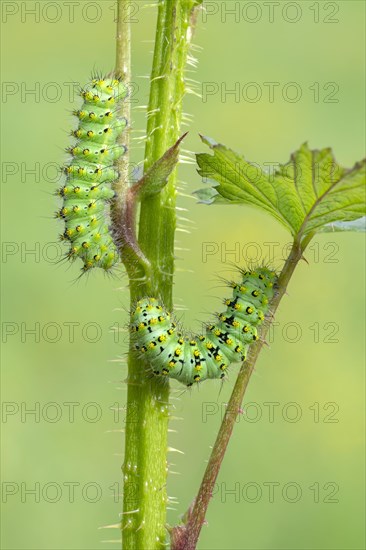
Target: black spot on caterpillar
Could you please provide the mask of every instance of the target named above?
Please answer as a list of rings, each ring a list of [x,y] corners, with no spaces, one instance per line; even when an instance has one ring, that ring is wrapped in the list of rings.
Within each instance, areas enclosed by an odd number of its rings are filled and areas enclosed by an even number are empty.
[[[240,283],[231,283],[233,294],[232,298],[225,300],[226,310],[218,315],[215,323],[207,325],[205,335],[188,336],[178,329],[175,321],[156,298],[148,297],[138,301],[132,313],[130,326],[134,348],[149,364],[154,374],[174,378],[187,386],[209,379],[224,378],[227,369],[231,363],[245,360],[249,345],[259,338],[257,328],[263,321],[268,310],[268,304],[274,294],[274,286],[277,280],[276,273],[262,266],[253,271],[241,271],[242,279]]]
[[[66,176],[66,182],[56,193],[63,198],[63,205],[55,216],[65,220],[65,229],[60,239],[70,242],[70,248],[66,256],[72,260],[78,257],[83,260],[83,272],[97,266],[109,271],[119,260],[118,250],[109,231],[110,221],[110,200],[115,196],[110,184],[118,178],[118,172],[114,166],[115,162],[126,150],[124,146],[116,143],[118,137],[127,126],[127,120],[118,116],[116,106],[127,96],[127,88],[119,79],[107,78],[94,78],[81,92],[83,103],[80,109],[73,113],[79,120],[78,128],[70,133],[77,139],[75,145],[66,150],[72,157],[70,162],[64,169]]]

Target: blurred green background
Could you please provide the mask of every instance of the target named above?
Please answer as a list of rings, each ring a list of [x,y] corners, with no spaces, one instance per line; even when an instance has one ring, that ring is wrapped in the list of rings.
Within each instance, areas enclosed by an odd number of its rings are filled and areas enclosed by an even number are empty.
[[[71,82],[86,83],[93,68],[108,72],[114,65],[114,2],[8,2],[2,1],[3,34],[2,63],[3,94],[2,179],[3,280],[2,297],[3,359],[2,382],[3,416],[2,494],[3,498],[2,547],[6,549],[97,549],[118,547],[118,529],[98,529],[118,522],[121,507],[120,466],[122,461],[126,365],[112,360],[125,359],[127,344],[125,332],[113,333],[112,326],[125,327],[128,304],[127,280],[122,272],[112,279],[97,272],[76,282],[80,265],[57,264],[63,246],[56,241],[62,225],[51,217],[58,200],[51,194],[57,186],[54,165],[63,163],[75,102],[70,94]],[[264,350],[246,396],[243,415],[235,430],[199,542],[200,549],[364,549],[364,237],[359,234],[328,234],[317,237],[297,271],[278,313],[270,349]],[[210,96],[186,96],[185,111],[193,116],[185,146],[190,152],[204,151],[197,132],[214,137],[258,163],[284,161],[306,139],[312,148],[332,146],[339,162],[349,167],[364,155],[364,2],[350,0],[338,2],[210,2],[199,17],[196,37],[198,68],[188,75],[198,81],[196,91],[213,90]],[[231,262],[269,259],[272,246],[275,266],[281,267],[289,237],[275,221],[250,208],[199,205],[190,194],[202,185],[193,164],[182,164],[179,169],[183,195],[178,197],[179,206],[187,209],[177,239],[176,304],[187,309],[178,314],[194,330],[227,292],[217,276],[233,276]],[[170,445],[184,453],[170,453],[171,468],[168,491],[178,501],[168,513],[171,525],[186,510],[196,491],[238,369],[233,366],[229,383],[210,382],[190,392],[173,383],[173,415]],[[141,106],[146,104],[156,10],[133,0],[130,14],[133,20],[134,131],[133,161],[140,162],[145,121]],[[269,82],[275,82],[273,102],[269,100]],[[224,93],[237,87],[240,97]]]

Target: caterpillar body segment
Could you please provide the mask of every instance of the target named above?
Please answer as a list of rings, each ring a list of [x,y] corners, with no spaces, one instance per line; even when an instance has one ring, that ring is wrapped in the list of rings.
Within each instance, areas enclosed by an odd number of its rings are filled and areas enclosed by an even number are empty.
[[[224,378],[231,363],[245,360],[250,345],[258,339],[258,329],[268,311],[268,305],[274,294],[274,288],[277,278],[275,273],[264,266],[252,271],[242,271],[242,281],[230,284],[234,294],[231,298],[224,301],[226,307],[225,311],[217,316],[216,323],[207,324],[205,334],[192,336],[179,329],[171,315],[155,297],[147,297],[138,301],[132,313],[131,322],[132,338],[136,352],[147,361],[155,375],[173,377],[188,387],[208,379]]]
[[[127,126],[127,119],[118,116],[117,107],[127,96],[127,86],[117,78],[94,78],[81,92],[83,103],[80,109],[74,112],[78,120],[78,127],[70,133],[76,138],[76,143],[67,150],[71,157],[69,164],[65,167],[66,181],[57,193],[63,199],[63,203],[56,216],[64,220],[66,228],[60,238],[70,244],[67,257],[73,260],[79,257],[83,262],[83,272],[97,266],[108,271],[119,261],[119,254],[110,231],[110,202],[114,196],[111,184],[118,179],[118,171],[115,167],[115,163],[127,151],[123,145],[117,144],[117,140]]]

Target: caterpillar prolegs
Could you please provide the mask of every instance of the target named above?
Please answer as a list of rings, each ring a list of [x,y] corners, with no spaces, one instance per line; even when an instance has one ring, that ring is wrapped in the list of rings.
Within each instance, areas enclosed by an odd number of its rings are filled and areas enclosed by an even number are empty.
[[[178,329],[177,323],[173,320],[171,315],[156,298],[148,297],[138,301],[131,317],[131,331],[135,350],[149,363],[154,374],[174,378],[187,386],[209,379],[224,378],[227,368],[231,363],[245,360],[249,346],[258,338],[257,327],[263,322],[268,309],[268,304],[274,294],[277,278],[275,272],[261,266],[253,271],[241,271],[242,281],[229,283],[234,292],[232,298],[224,300],[227,309],[217,316],[216,322],[207,325],[205,334],[191,336]]]
[[[119,259],[117,248],[109,231],[110,221],[109,211],[110,201],[114,195],[111,185],[118,177],[118,172],[114,166],[115,161],[125,153],[125,146],[117,144],[117,139],[127,126],[126,119],[119,117],[116,108],[119,102],[127,96],[127,87],[118,78],[94,78],[80,93],[83,99],[83,106],[73,114],[79,119],[78,128],[70,133],[77,139],[76,144],[66,151],[72,156],[70,163],[64,169],[66,176],[66,183],[57,192],[63,199],[63,206],[55,215],[65,220],[65,231],[60,237],[71,244],[67,255],[70,259],[81,258],[84,264],[83,269],[85,271],[93,267],[100,267],[108,271]]]

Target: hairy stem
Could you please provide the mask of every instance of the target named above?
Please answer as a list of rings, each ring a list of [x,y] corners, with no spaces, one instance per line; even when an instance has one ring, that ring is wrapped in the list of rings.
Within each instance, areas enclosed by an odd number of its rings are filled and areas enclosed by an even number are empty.
[[[169,383],[151,375],[130,350],[128,366],[127,418],[125,429],[125,458],[123,467],[124,487],[124,499],[122,521],[124,550],[162,549],[166,544],[167,468],[167,439],[169,412]],[[190,18],[196,0],[160,0],[159,5],[148,111],[147,133],[144,172],[167,151],[179,138],[182,100],[184,93],[183,75],[187,55]],[[141,203],[139,230],[139,245],[149,264],[149,271],[144,270],[140,264],[131,267],[126,265],[130,278],[131,303],[144,296],[151,295],[160,297],[168,307],[172,308],[172,286],[174,266],[174,252],[176,177],[173,171],[165,188],[159,195],[143,199]]]
[[[270,305],[270,313],[262,327],[261,339],[250,347],[247,360],[242,364],[212,451],[199,490],[192,507],[186,512],[186,522],[173,528],[171,532],[172,550],[194,550],[196,546],[205,518],[207,510],[227,447],[238,415],[241,414],[241,409],[243,398],[270,325],[279,304],[286,291],[289,282],[306,246],[308,241],[302,245],[295,241],[289,256],[286,261],[278,280],[278,287]]]
[[[180,128],[182,109],[182,100],[184,93],[184,72],[189,46],[190,26],[196,0],[160,0],[150,89],[145,157],[145,171],[156,161],[178,140]],[[151,293],[162,298],[167,308],[172,309],[172,280],[174,268],[174,236],[176,224],[175,204],[176,196],[176,173],[174,172],[162,193],[155,198],[142,201],[141,208],[139,241],[143,251],[153,264],[153,274],[151,282]]]

